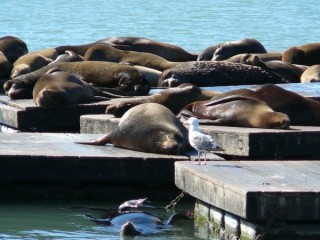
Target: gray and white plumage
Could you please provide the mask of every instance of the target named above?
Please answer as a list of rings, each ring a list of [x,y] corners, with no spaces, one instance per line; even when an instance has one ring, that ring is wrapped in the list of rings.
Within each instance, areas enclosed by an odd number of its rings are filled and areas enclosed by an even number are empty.
[[[201,153],[204,153],[204,163],[202,164],[206,164],[206,153],[211,151],[214,150],[222,150],[219,146],[217,142],[209,135],[203,133],[199,131],[199,122],[197,118],[193,117],[192,117],[187,120],[190,126],[189,129],[188,137],[190,145],[198,152],[198,164],[200,164],[200,159]]]

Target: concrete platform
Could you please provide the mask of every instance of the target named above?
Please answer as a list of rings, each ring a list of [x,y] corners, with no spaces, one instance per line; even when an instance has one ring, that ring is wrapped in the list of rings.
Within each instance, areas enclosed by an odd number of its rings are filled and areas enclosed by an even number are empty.
[[[288,221],[320,221],[320,182],[319,178],[320,166],[320,161],[311,161],[220,161],[210,162],[205,165],[193,165],[190,161],[186,162],[175,162],[175,182],[177,187],[198,199],[210,205],[225,211],[248,221],[267,221],[277,209],[277,220]]]
[[[235,156],[242,157],[247,159],[250,158],[255,160],[260,159],[277,159],[320,158],[320,127],[300,126],[292,126],[290,130],[263,129],[216,126],[200,125],[201,131],[209,134],[214,137],[225,151],[224,156],[231,158]],[[118,125],[119,119],[107,114],[100,114],[96,115],[83,115],[80,119],[80,133],[105,133],[110,131]]]

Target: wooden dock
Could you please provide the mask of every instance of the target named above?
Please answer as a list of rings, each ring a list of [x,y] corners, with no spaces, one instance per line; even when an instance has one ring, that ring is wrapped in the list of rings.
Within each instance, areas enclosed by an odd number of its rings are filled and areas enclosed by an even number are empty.
[[[148,194],[156,199],[167,198],[173,199],[178,192],[174,184],[174,162],[190,159],[187,157],[146,153],[117,148],[111,145],[99,146],[76,144],[75,141],[89,141],[102,135],[100,134],[40,133],[1,133],[0,144],[0,193],[1,199],[61,199],[109,199],[110,197],[119,198],[124,191],[128,197],[144,197]],[[36,190],[31,194],[29,189]],[[65,195],[61,193],[67,191]]]
[[[319,181],[320,161],[299,160],[301,161],[220,161],[210,162],[205,165],[195,165],[190,162],[175,162],[175,182],[177,186],[197,199],[196,211],[199,217],[215,230],[220,229],[226,237],[231,238],[255,239],[259,235],[267,235],[265,239],[320,239],[320,186]]]

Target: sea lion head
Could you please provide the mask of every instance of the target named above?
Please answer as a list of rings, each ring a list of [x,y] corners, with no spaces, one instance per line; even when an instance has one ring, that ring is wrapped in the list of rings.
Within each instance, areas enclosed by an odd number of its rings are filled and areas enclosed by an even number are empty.
[[[289,129],[290,125],[291,122],[289,117],[285,114],[280,112],[275,112],[271,111],[273,112],[266,112],[261,115],[256,117],[255,121],[257,125],[261,128],[274,129]]]

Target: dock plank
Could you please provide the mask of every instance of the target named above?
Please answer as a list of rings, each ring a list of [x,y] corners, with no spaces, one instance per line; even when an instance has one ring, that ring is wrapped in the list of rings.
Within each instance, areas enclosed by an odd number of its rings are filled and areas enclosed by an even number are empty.
[[[220,161],[210,162],[205,165],[194,165],[189,162],[175,162],[175,182],[178,187],[198,199],[216,207],[248,220],[266,220],[270,217],[272,212],[279,204],[283,204],[283,209],[278,219],[292,221],[320,221],[320,181],[318,175],[320,171],[320,161],[311,161],[305,160],[303,161]],[[304,167],[309,170],[303,171]]]
[[[166,155],[140,152],[117,148],[112,145],[100,146],[84,145],[75,143],[75,141],[87,141],[102,136],[99,134],[74,134],[52,133],[1,133],[0,142],[0,181],[9,182],[18,182],[29,181],[46,182],[50,181],[61,182],[71,181],[102,182],[135,183],[174,183],[174,161],[188,160],[187,156]]]

